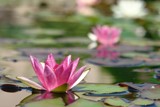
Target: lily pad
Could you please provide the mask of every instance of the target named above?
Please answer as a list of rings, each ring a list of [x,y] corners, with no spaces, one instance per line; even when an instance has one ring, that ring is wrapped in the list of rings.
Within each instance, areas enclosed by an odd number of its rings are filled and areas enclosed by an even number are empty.
[[[159,61],[152,59],[150,59],[146,58],[148,59],[139,58],[135,59],[137,58],[133,59],[125,58],[120,58],[113,60],[108,59],[96,58],[88,58],[86,61],[86,62],[97,65],[107,67],[141,67],[152,66],[156,67],[160,65],[158,62],[160,61],[158,60]]]
[[[73,91],[79,91],[83,92],[81,91],[87,92],[89,92],[84,95],[99,96],[116,95],[120,95],[125,94],[129,91],[128,90],[126,87],[122,87],[115,85],[101,84],[80,84],[74,88]]]
[[[99,102],[95,102],[87,100],[82,99],[78,99],[78,100],[71,104],[66,107],[104,107],[103,103]]]
[[[64,107],[64,104],[61,98],[56,98],[58,99],[49,99],[38,101],[27,103],[24,105],[22,106],[25,107],[54,107],[52,106],[59,107]]]
[[[32,94],[26,97],[22,100],[20,102],[18,105],[18,106],[22,106],[26,103],[34,102],[35,101],[39,101],[41,99],[37,100],[38,96],[42,95],[39,93],[37,94]]]
[[[154,101],[147,99],[143,99],[139,98],[135,100],[132,102],[132,103],[136,105],[143,106],[151,105],[155,102]]]
[[[123,107],[128,107],[129,105],[130,104],[126,102],[120,98],[108,98],[104,100],[104,103],[114,106],[117,106],[120,107],[118,106]]]
[[[75,94],[80,98],[88,100],[97,101],[99,101],[103,99],[105,97],[103,96],[87,96],[86,97],[85,92],[76,92]]]
[[[140,93],[143,98],[155,99],[156,100],[160,99],[160,88],[152,88],[154,89],[145,90]]]
[[[132,59],[121,59],[123,58],[119,59],[121,58],[113,60],[108,59],[96,58],[90,58],[86,60],[87,62],[93,64],[101,66],[110,67],[135,67],[143,65],[145,63],[143,61]]]
[[[127,52],[129,53],[124,53],[120,56],[131,58],[138,57],[148,58],[149,56],[149,55],[145,53],[146,54],[142,53],[132,52]]]
[[[156,84],[147,83],[141,84],[136,84],[128,82],[123,82],[125,83],[119,83],[120,86],[123,86],[128,87],[129,92],[130,91],[141,91],[151,89],[151,88],[156,86]]]

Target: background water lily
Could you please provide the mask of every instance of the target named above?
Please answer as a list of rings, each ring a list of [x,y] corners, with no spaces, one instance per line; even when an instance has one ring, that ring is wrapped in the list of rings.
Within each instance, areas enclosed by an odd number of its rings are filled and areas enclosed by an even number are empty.
[[[41,90],[45,90],[51,92],[49,91],[60,92],[65,92],[69,90],[75,86],[86,76],[89,71],[90,70],[84,70],[87,68],[84,66],[80,68],[80,69],[76,71],[77,66],[79,62],[79,58],[73,61],[71,59],[71,55],[67,56],[60,64],[57,64],[52,54],[49,54],[48,57],[44,63],[40,63],[38,59],[36,57],[30,56],[31,62],[34,70],[37,75],[38,79],[40,82],[40,84],[37,83],[31,80],[24,77],[17,77],[20,81],[29,86],[36,89]]]
[[[92,31],[94,33],[89,33],[89,35],[88,35],[91,40],[95,43],[95,42],[99,42],[101,44],[105,46],[112,46],[114,45],[119,41],[120,37],[121,31],[120,29],[115,27],[111,27],[104,25],[105,26],[100,26],[94,27]],[[95,47],[95,44],[94,45]]]
[[[76,0],[77,7],[75,8],[77,8],[77,12],[82,15],[89,16],[95,15],[96,13],[93,7],[92,6],[98,3],[99,0]]]

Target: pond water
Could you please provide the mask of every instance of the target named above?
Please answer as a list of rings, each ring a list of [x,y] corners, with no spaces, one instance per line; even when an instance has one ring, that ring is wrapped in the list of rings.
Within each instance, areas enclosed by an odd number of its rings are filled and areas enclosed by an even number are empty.
[[[142,88],[148,90],[153,88],[151,87],[159,87],[159,80],[160,74],[159,69],[160,55],[155,46],[138,46],[129,44],[126,41],[119,44],[118,46],[111,49],[104,48],[96,50],[97,49],[87,49],[90,42],[86,37],[76,36],[78,37],[63,37],[62,34],[66,31],[60,30],[54,30],[49,33],[61,35],[61,37],[52,36],[48,35],[43,35],[47,37],[43,37],[39,33],[37,37],[23,37],[26,39],[4,38],[0,38],[0,83],[1,87],[0,94],[0,101],[1,99],[0,107],[38,107],[42,106],[44,104],[45,107],[49,107],[50,101],[54,104],[58,104],[64,102],[63,106],[73,102],[77,102],[79,103],[74,103],[68,106],[78,107],[80,106],[76,106],[82,101],[82,103],[90,105],[90,100],[97,101],[98,102],[91,102],[91,103],[99,104],[98,101],[105,103],[105,106],[109,106],[107,105],[104,99],[112,97],[117,96],[116,98],[120,98],[127,102],[130,102],[138,98],[144,98],[151,99],[148,101],[158,100],[155,102],[149,103],[145,103],[145,105],[149,105],[156,107],[160,106],[158,99],[160,98],[153,95],[153,98],[143,97],[137,95],[142,92]],[[78,57],[81,57],[80,65],[87,65],[88,68],[91,68],[91,70],[82,83],[86,85],[86,88],[91,87],[95,85],[103,87],[101,91],[105,90],[102,84],[107,85],[120,86],[132,88],[135,91],[130,91],[130,94],[127,95],[128,91],[124,93],[114,91],[106,95],[106,93],[100,93],[96,94],[91,92],[81,90],[82,87],[73,89],[74,93],[60,94],[60,95],[48,93],[35,92],[31,88],[27,87],[21,83],[15,78],[18,76],[23,76],[34,79],[35,75],[29,59],[29,54],[38,57],[42,62],[49,53],[53,53],[57,61],[61,61],[66,55],[71,54],[74,59]],[[33,29],[31,31],[27,29],[30,35],[33,33],[35,35],[38,31]],[[152,93],[160,94],[160,90]],[[94,84],[87,85],[84,83],[92,83]],[[41,101],[36,104],[31,102]],[[94,106],[97,107],[104,107],[99,105]],[[56,99],[57,98],[61,98],[63,101]],[[49,32],[44,29],[43,32]],[[153,44],[155,45],[159,44],[157,42]],[[71,29],[67,30],[68,34]],[[43,101],[46,99],[50,99],[51,100]],[[74,101],[78,99],[82,100]],[[83,100],[88,98],[89,100]],[[51,101],[55,98],[56,100]],[[59,105],[55,106],[59,107]],[[119,99],[116,100],[119,101]]]
[[[91,25],[87,24],[83,24],[72,22],[52,22],[46,20],[43,22],[39,22],[33,27],[26,28],[10,27],[5,30],[1,35],[0,42],[0,102],[1,100],[0,107],[50,107],[54,106],[59,107],[69,106],[74,107],[108,107],[119,106],[124,107],[128,106],[135,107],[145,106],[150,107],[160,107],[160,90],[159,86],[160,82],[160,56],[159,52],[160,42],[158,41],[130,39],[123,40],[116,46],[111,48],[107,48],[102,46],[95,47],[97,48],[89,49],[88,47],[91,42],[89,39],[86,39],[86,34],[90,31]],[[56,93],[47,93],[34,90],[26,86],[16,79],[17,76],[23,76],[34,79],[36,78],[32,67],[29,58],[29,54],[38,57],[42,61],[46,58],[49,53],[53,53],[55,57],[58,62],[62,60],[66,56],[70,54],[72,55],[73,59],[80,57],[81,58],[79,66],[84,65],[92,69],[82,82],[82,83],[67,93],[58,94]]]

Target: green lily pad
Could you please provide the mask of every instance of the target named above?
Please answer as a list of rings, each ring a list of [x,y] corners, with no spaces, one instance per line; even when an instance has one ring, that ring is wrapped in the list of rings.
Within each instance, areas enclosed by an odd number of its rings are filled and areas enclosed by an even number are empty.
[[[155,89],[151,89],[143,91],[140,93],[143,98],[156,99],[160,99],[160,88],[153,88]]]
[[[97,58],[90,58],[86,59],[86,63],[87,61],[88,63],[100,66],[109,67],[144,67],[148,66],[148,67],[152,66],[156,67],[160,65],[158,62],[160,61],[158,60],[157,60],[149,58],[138,57],[138,58],[131,59],[127,58],[121,58],[114,60],[107,59]]]
[[[132,102],[132,103],[136,105],[143,106],[145,106],[150,105],[154,103],[154,101],[147,99],[143,99],[139,98],[135,100]]]
[[[120,98],[108,98],[104,100],[104,103],[114,106],[117,106],[120,107],[118,106],[123,107],[128,107],[129,105],[130,104],[124,101]]]
[[[88,96],[89,95],[96,95],[100,96],[113,95],[122,94],[126,93],[128,89],[126,87],[122,87],[115,85],[101,84],[93,84],[89,83],[91,84],[80,84],[73,89],[73,91],[80,91],[89,92]]]
[[[96,58],[88,58],[86,61],[89,63],[101,66],[110,67],[138,67],[143,65],[144,63],[144,62],[140,60],[130,59],[124,59],[120,58],[114,61],[108,59]]]
[[[95,101],[99,101],[105,98],[103,97],[105,96],[87,96],[86,97],[85,92],[75,92],[75,93],[78,97],[83,99]]]
[[[32,102],[37,101],[36,98],[41,95],[40,93],[38,94],[32,94],[28,96],[22,100],[20,102],[18,105],[19,106],[23,106],[24,104]]]
[[[29,103],[27,103],[22,107],[54,107],[52,106],[59,107],[64,107],[64,104],[61,98],[56,98],[58,99],[50,99],[38,101],[33,102]]]
[[[78,100],[71,104],[66,107],[104,107],[103,103],[99,102],[95,102],[87,100],[82,99],[78,99]]]

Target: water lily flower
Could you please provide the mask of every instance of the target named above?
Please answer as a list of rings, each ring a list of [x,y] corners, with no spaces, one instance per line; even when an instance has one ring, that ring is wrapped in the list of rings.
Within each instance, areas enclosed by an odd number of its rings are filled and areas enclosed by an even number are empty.
[[[139,18],[145,16],[147,13],[147,9],[145,7],[145,2],[142,0],[118,0],[118,4],[112,7],[112,11],[113,11],[115,17],[120,18]]]
[[[100,1],[98,0],[76,0],[78,6],[91,6],[96,4]]]
[[[95,43],[95,42],[99,42],[101,45],[108,46],[112,46],[114,45],[119,41],[120,37],[121,31],[120,29],[115,27],[111,27],[104,25],[105,26],[100,26],[94,27],[92,31],[94,33],[89,33],[88,37]],[[94,45],[95,47],[95,44]]]
[[[93,7],[91,7],[99,2],[99,0],[76,0],[77,8],[76,6],[77,13],[78,13],[85,16],[92,16],[96,14],[96,13]]]
[[[65,92],[69,90],[75,86],[83,80],[85,76],[86,76],[89,71],[89,69],[86,70],[86,66],[81,67],[81,68],[76,71],[77,66],[79,62],[79,58],[73,61],[71,59],[71,55],[67,56],[60,64],[57,64],[52,54],[49,54],[45,62],[44,63],[40,63],[38,59],[36,57],[30,56],[31,62],[34,70],[37,76],[40,83],[37,83],[27,78],[23,77],[17,77],[17,79],[18,79],[25,84],[35,89],[41,90],[45,90],[49,92]]]

